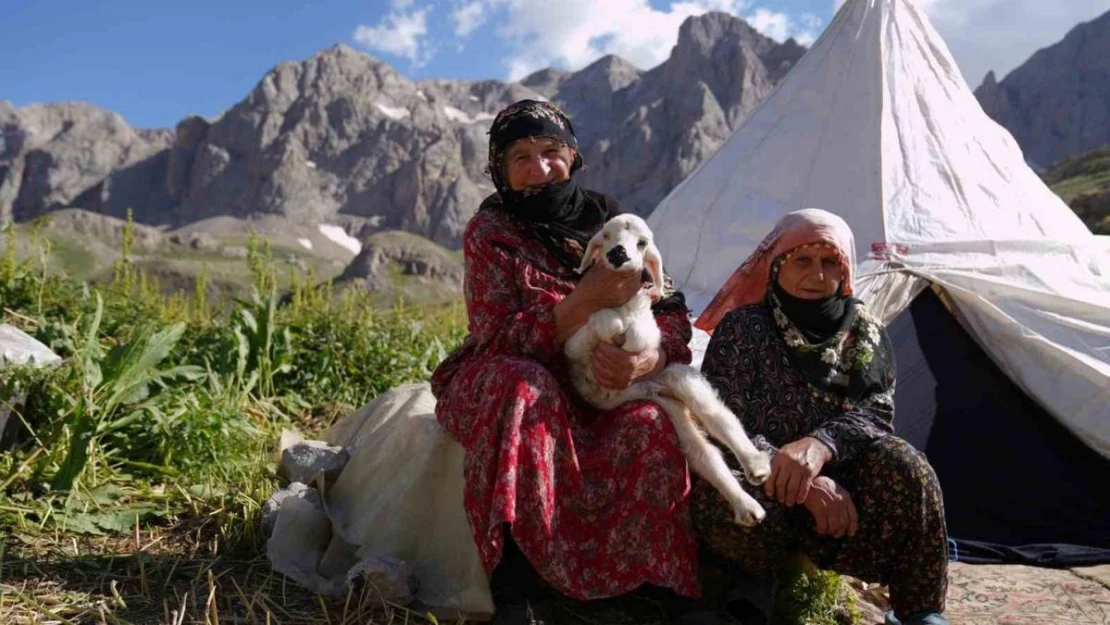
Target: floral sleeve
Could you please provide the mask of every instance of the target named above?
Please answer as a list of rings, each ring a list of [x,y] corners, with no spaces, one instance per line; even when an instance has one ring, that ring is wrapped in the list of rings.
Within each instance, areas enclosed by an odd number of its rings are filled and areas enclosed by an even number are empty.
[[[556,293],[537,288],[533,304],[526,307],[517,274],[518,262],[525,277],[523,288],[527,288],[528,278],[535,270],[510,254],[475,228],[475,219],[464,237],[463,251],[465,263],[464,292],[468,314],[470,339],[474,343],[474,355],[519,355],[531,357],[541,362],[549,362],[558,355],[560,349],[557,343],[554,316],[554,305],[560,300]]]
[[[747,434],[758,449],[773,453],[778,449],[756,430],[758,425],[752,417],[745,392],[755,387],[755,349],[736,313],[730,313],[723,318],[712,335],[703,360],[701,371],[731,411],[739,417]]]
[[[662,335],[661,347],[669,364],[689,364],[692,359],[692,353],[689,347],[689,343],[692,337],[692,328],[688,315],[685,311],[668,311],[666,312],[656,312],[655,318]]]
[[[829,464],[848,461],[857,456],[860,451],[875,441],[893,433],[894,404],[893,399],[895,387],[892,375],[889,384],[865,400],[847,407],[842,413],[823,422],[809,434],[829,447],[834,455]],[[880,331],[881,339],[878,344],[878,349],[884,350],[888,360],[893,361],[893,349],[889,337],[885,331]]]
[[[692,325],[689,319],[689,310],[686,305],[684,294],[674,288],[673,279],[664,270],[663,277],[662,298],[652,306],[652,310],[662,335],[661,347],[667,363],[688,364],[692,361],[692,353],[689,347],[692,336]]]

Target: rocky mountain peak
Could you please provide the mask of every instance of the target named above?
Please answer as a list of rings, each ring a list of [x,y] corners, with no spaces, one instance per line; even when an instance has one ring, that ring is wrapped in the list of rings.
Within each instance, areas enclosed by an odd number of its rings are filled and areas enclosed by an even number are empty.
[[[774,41],[755,30],[745,20],[724,12],[709,12],[698,16],[687,18],[680,27],[678,41],[672,54],[673,57],[683,57],[687,55],[704,59],[708,58],[721,46],[732,46],[747,45],[761,51],[776,45]]]
[[[578,83],[589,83],[597,85],[603,85],[614,92],[622,89],[641,78],[642,72],[629,62],[624,59],[614,55],[606,55],[573,75],[567,82]]]
[[[563,80],[572,75],[573,73],[549,67],[535,72],[527,76],[519,82],[521,85],[536,90],[537,92],[548,96],[556,91]]]
[[[1027,160],[1037,167],[1046,167],[1066,156],[1084,153],[1110,142],[1110,51],[1110,11],[1099,17],[1076,26],[1058,43],[1040,50],[999,82],[991,71],[975,93],[985,112],[1010,131],[1023,149]]]
[[[656,70],[662,74],[659,84],[661,89],[677,89],[680,84],[692,87],[699,82],[707,86],[726,115],[730,127],[735,127],[802,55],[805,50],[792,41],[785,44],[779,44],[755,30],[744,20],[726,13],[711,12],[703,15],[689,18],[680,26],[679,38],[670,58]]]
[[[492,187],[485,171],[489,123],[501,108],[523,98],[545,98],[561,105],[573,119],[587,167],[582,183],[615,196],[629,210],[644,213],[729,135],[805,50],[792,41],[781,45],[757,33],[745,21],[721,13],[687,19],[670,60],[645,73],[617,56],[606,56],[577,72],[543,69],[518,82],[449,80],[411,81],[385,64],[343,43],[324,49],[304,60],[282,62],[263,75],[247,96],[213,120],[190,115],[168,131],[131,130],[122,119],[101,110],[70,114],[65,104],[44,110],[0,105],[0,221],[14,214],[20,220],[68,206],[119,217],[131,206],[139,223],[177,227],[222,218],[284,220],[293,227],[341,226],[361,239],[386,230],[408,231],[447,246],[457,246],[465,224]],[[62,132],[61,122],[68,114],[80,132]],[[43,148],[36,137],[52,137],[53,143]]]

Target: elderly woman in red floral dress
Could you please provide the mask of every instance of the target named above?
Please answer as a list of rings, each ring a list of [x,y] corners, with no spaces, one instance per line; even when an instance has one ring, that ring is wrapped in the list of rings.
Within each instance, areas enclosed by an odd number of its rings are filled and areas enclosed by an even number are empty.
[[[547,584],[567,596],[582,600],[615,596],[645,585],[666,588],[681,596],[697,596],[696,544],[688,514],[689,475],[672,426],[658,404],[639,400],[605,412],[587,405],[573,393],[562,352],[564,342],[597,310],[622,304],[641,288],[640,279],[595,267],[581,277],[574,272],[588,239],[620,209],[612,198],[581,188],[573,176],[582,164],[571,124],[555,105],[524,99],[500,112],[490,130],[489,172],[498,191],[485,200],[464,233],[465,285],[469,332],[463,344],[440,365],[432,379],[438,420],[465,448],[466,512],[486,570],[496,569],[505,549],[518,550]],[[659,350],[634,355],[601,343],[593,364],[599,382],[614,389],[657,374],[669,362],[689,363],[691,330],[683,297],[671,291],[654,309],[664,339]]]

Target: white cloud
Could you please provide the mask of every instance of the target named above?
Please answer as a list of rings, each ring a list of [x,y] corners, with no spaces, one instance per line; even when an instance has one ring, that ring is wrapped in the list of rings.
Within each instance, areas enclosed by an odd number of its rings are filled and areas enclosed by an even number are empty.
[[[616,55],[643,69],[651,68],[666,60],[677,41],[680,24],[688,18],[712,11],[721,11],[744,17],[758,30],[780,42],[791,36],[806,45],[814,40],[821,27],[821,20],[810,14],[793,16],[753,5],[767,0],[671,0],[669,6],[657,10],[650,0],[559,0],[558,10],[552,10],[551,0],[450,0],[450,23],[457,39],[465,39],[483,24],[494,20],[498,25],[497,34],[508,42],[511,52],[502,61],[510,80],[517,80],[537,70],[551,66],[572,70],[580,69],[605,55]],[[427,16],[429,4],[414,0],[389,0],[393,10],[374,26],[358,26],[354,39],[368,49],[401,56],[420,66],[430,58]],[[453,48],[461,51],[461,41]]]
[[[751,26],[765,35],[778,41],[783,41],[788,38],[791,24],[790,17],[784,13],[771,11],[767,9],[761,8],[747,18],[747,20]]]
[[[407,13],[389,13],[375,26],[358,25],[354,34],[354,40],[370,50],[388,53],[408,59],[415,64],[421,64],[427,60],[428,54],[424,42],[428,32],[426,21],[427,7]]]
[[[817,15],[810,13],[806,13],[799,16],[800,29],[793,34],[794,38],[802,45],[811,46],[820,35],[823,30],[825,25],[823,20]]]
[[[672,3],[667,10],[655,10],[648,0],[561,0],[557,13],[550,10],[550,0],[486,0],[492,4],[504,4],[505,14],[498,32],[515,44],[513,54],[504,61],[510,80],[516,80],[533,71],[553,65],[576,70],[607,54],[615,54],[642,68],[651,68],[666,59],[677,40],[679,26],[686,18],[715,10],[738,13],[745,0],[687,0]]]
[[[760,8],[748,15],[744,16],[751,26],[763,34],[779,42],[783,42],[789,38],[793,38],[803,45],[810,45],[818,36],[823,25],[822,19],[813,14],[808,13],[793,17],[783,12],[777,12],[764,8]]]
[[[1026,61],[1036,50],[1057,43],[1079,22],[1090,20],[1110,10],[1110,0],[1069,0],[1063,1],[1027,0],[917,0],[918,5],[924,9],[934,27],[945,41],[971,87],[977,87],[988,70],[994,70],[1000,80],[1010,71]],[[845,0],[834,0],[834,7],[839,8]]]
[[[466,37],[478,27],[484,23],[486,18],[483,3],[479,0],[475,0],[464,5],[453,11],[452,18],[455,24],[455,34],[459,37]]]
[[[743,16],[758,30],[780,42],[792,36],[805,44],[815,40],[821,26],[821,20],[812,14],[793,16],[752,6],[758,0],[676,0],[663,9],[654,8],[649,0],[561,0],[557,13],[550,10],[551,0],[471,0],[464,9],[477,13],[482,10],[483,21],[489,18],[491,11],[498,10],[499,34],[512,44],[513,51],[503,62],[510,80],[517,80],[549,65],[575,71],[605,55],[614,54],[643,69],[654,67],[668,58],[677,41],[680,24],[688,18],[712,11],[720,11]]]

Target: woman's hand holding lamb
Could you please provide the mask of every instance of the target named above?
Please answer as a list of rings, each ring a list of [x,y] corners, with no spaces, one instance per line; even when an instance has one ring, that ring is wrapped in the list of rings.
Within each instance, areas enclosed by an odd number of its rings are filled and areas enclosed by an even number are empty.
[[[617,307],[626,303],[643,287],[639,272],[613,271],[599,263],[590,268],[567,297],[555,305],[554,311],[557,341],[561,344],[582,326],[593,313],[601,309]]]
[[[568,299],[576,298],[592,312],[606,308],[613,308],[623,305],[636,295],[642,287],[640,272],[624,271],[614,271],[599,263],[592,267],[585,273]]]
[[[634,382],[644,379],[649,379],[659,373],[666,366],[666,357],[664,352],[658,348],[637,353],[627,352],[611,344],[599,342],[595,349],[592,367],[595,378],[600,385],[606,388],[617,389],[627,388]]]

